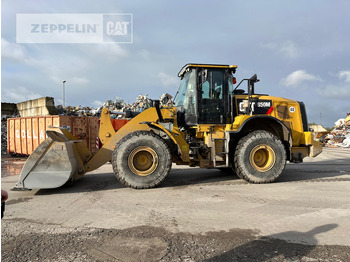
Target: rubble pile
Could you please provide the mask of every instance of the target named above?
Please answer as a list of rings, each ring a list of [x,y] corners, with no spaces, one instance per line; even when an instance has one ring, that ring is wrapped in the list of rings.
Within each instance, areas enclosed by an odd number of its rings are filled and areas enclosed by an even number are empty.
[[[128,110],[135,112],[141,112],[148,108],[152,106],[152,100],[147,97],[148,95],[149,94],[144,95],[140,94],[136,99],[136,100],[133,104],[129,105],[128,105],[124,108],[123,109],[124,113],[127,109]]]
[[[4,117],[1,117],[1,153],[6,153],[7,149],[7,117],[4,121],[3,118]]]
[[[325,137],[325,140],[326,146],[335,147],[350,148],[350,113],[348,113],[346,118],[344,119],[339,119],[339,120],[335,122],[335,126],[333,130]]]
[[[172,100],[172,96],[170,94],[167,93],[163,94],[160,98],[160,102],[162,106],[170,107],[174,106],[174,102]]]
[[[128,111],[135,112],[141,112],[148,108],[152,106],[152,100],[148,98],[148,94],[144,95],[140,94],[136,99],[134,103],[130,104],[126,103],[122,98],[116,97],[114,101],[112,100],[107,100],[104,104],[97,108],[83,107],[79,106],[75,107],[70,106],[66,107],[62,107],[62,105],[55,106],[59,115],[82,116],[95,116],[99,117],[101,113],[102,108],[107,108],[110,110],[112,118],[123,118],[126,114],[124,113]],[[161,106],[173,106],[174,104],[172,100],[172,96],[168,93],[164,93],[160,98],[160,102]]]
[[[78,116],[92,116],[96,115],[96,110],[90,107],[83,107],[79,106],[75,107],[70,106],[64,107],[61,105],[57,105],[56,108],[59,115]]]
[[[17,113],[13,115],[2,115],[1,118],[1,152],[2,154],[6,154],[7,152],[7,120],[8,118],[12,118],[19,117],[19,114]]]

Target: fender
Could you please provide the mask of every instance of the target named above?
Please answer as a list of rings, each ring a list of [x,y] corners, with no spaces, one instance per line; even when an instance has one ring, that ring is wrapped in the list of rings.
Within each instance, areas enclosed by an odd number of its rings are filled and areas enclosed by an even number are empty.
[[[162,124],[160,124],[156,122],[142,122],[142,124],[146,124],[152,129],[163,131],[174,143],[177,148],[177,152],[180,157],[184,162],[188,162],[189,160],[188,156],[189,146],[188,144],[180,133],[176,132],[174,129],[169,127],[170,131]]]
[[[143,124],[144,119],[145,120],[150,122],[154,122],[158,120],[158,116],[155,108],[151,107],[136,116],[115,133],[114,129],[110,121],[109,116],[109,112],[102,112],[105,114],[101,114],[101,117],[104,116],[104,119],[101,118],[100,126],[103,126],[101,133],[104,137],[103,136],[104,142],[103,147],[93,156],[85,166],[86,173],[87,172],[94,170],[101,166],[105,163],[111,160],[112,154],[114,150],[116,144],[126,135],[135,131],[151,130],[147,124]]]
[[[274,117],[269,116],[265,116],[261,115],[262,116],[254,116],[250,117],[245,120],[244,121],[236,131],[227,131],[230,133],[236,134],[241,132],[243,128],[244,128],[246,124],[255,119],[269,119],[277,123],[282,127],[283,135],[283,140],[287,141],[288,142],[290,147],[292,147],[292,139],[291,130],[280,120]]]

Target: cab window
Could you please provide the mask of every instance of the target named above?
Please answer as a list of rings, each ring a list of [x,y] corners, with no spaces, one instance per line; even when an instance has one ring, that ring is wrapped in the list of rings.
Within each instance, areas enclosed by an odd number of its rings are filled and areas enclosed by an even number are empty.
[[[219,123],[224,122],[224,99],[223,101],[224,93],[224,70],[207,69],[203,69],[200,75],[201,77],[201,83],[199,87],[199,96],[200,101],[198,105],[199,111],[199,123]]]

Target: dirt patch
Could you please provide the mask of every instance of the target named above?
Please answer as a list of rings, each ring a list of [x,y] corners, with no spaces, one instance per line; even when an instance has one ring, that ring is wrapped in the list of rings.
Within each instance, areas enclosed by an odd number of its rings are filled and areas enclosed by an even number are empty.
[[[23,220],[4,220],[2,226],[2,261],[141,261],[350,261],[350,248],[342,246],[313,246],[291,243],[281,240],[257,236],[257,231],[236,229],[227,232],[223,231],[196,235],[185,233],[173,233],[161,228],[144,226],[120,230],[110,229],[68,228],[57,225],[45,225]]]
[[[11,205],[24,202],[27,202],[33,198],[23,197],[19,197],[21,198],[13,199],[6,201],[6,205]]]

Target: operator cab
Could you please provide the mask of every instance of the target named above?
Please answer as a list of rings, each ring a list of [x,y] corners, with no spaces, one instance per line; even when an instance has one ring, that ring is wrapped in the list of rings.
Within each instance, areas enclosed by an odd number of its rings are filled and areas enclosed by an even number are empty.
[[[186,64],[180,71],[178,75],[182,79],[178,93],[175,100],[175,106],[177,107],[178,117],[178,122],[179,126],[193,126],[199,124],[227,124],[230,120],[230,98],[229,94],[233,91],[233,86],[234,78],[232,74],[235,73],[237,66],[233,65],[220,65],[198,64]]]

